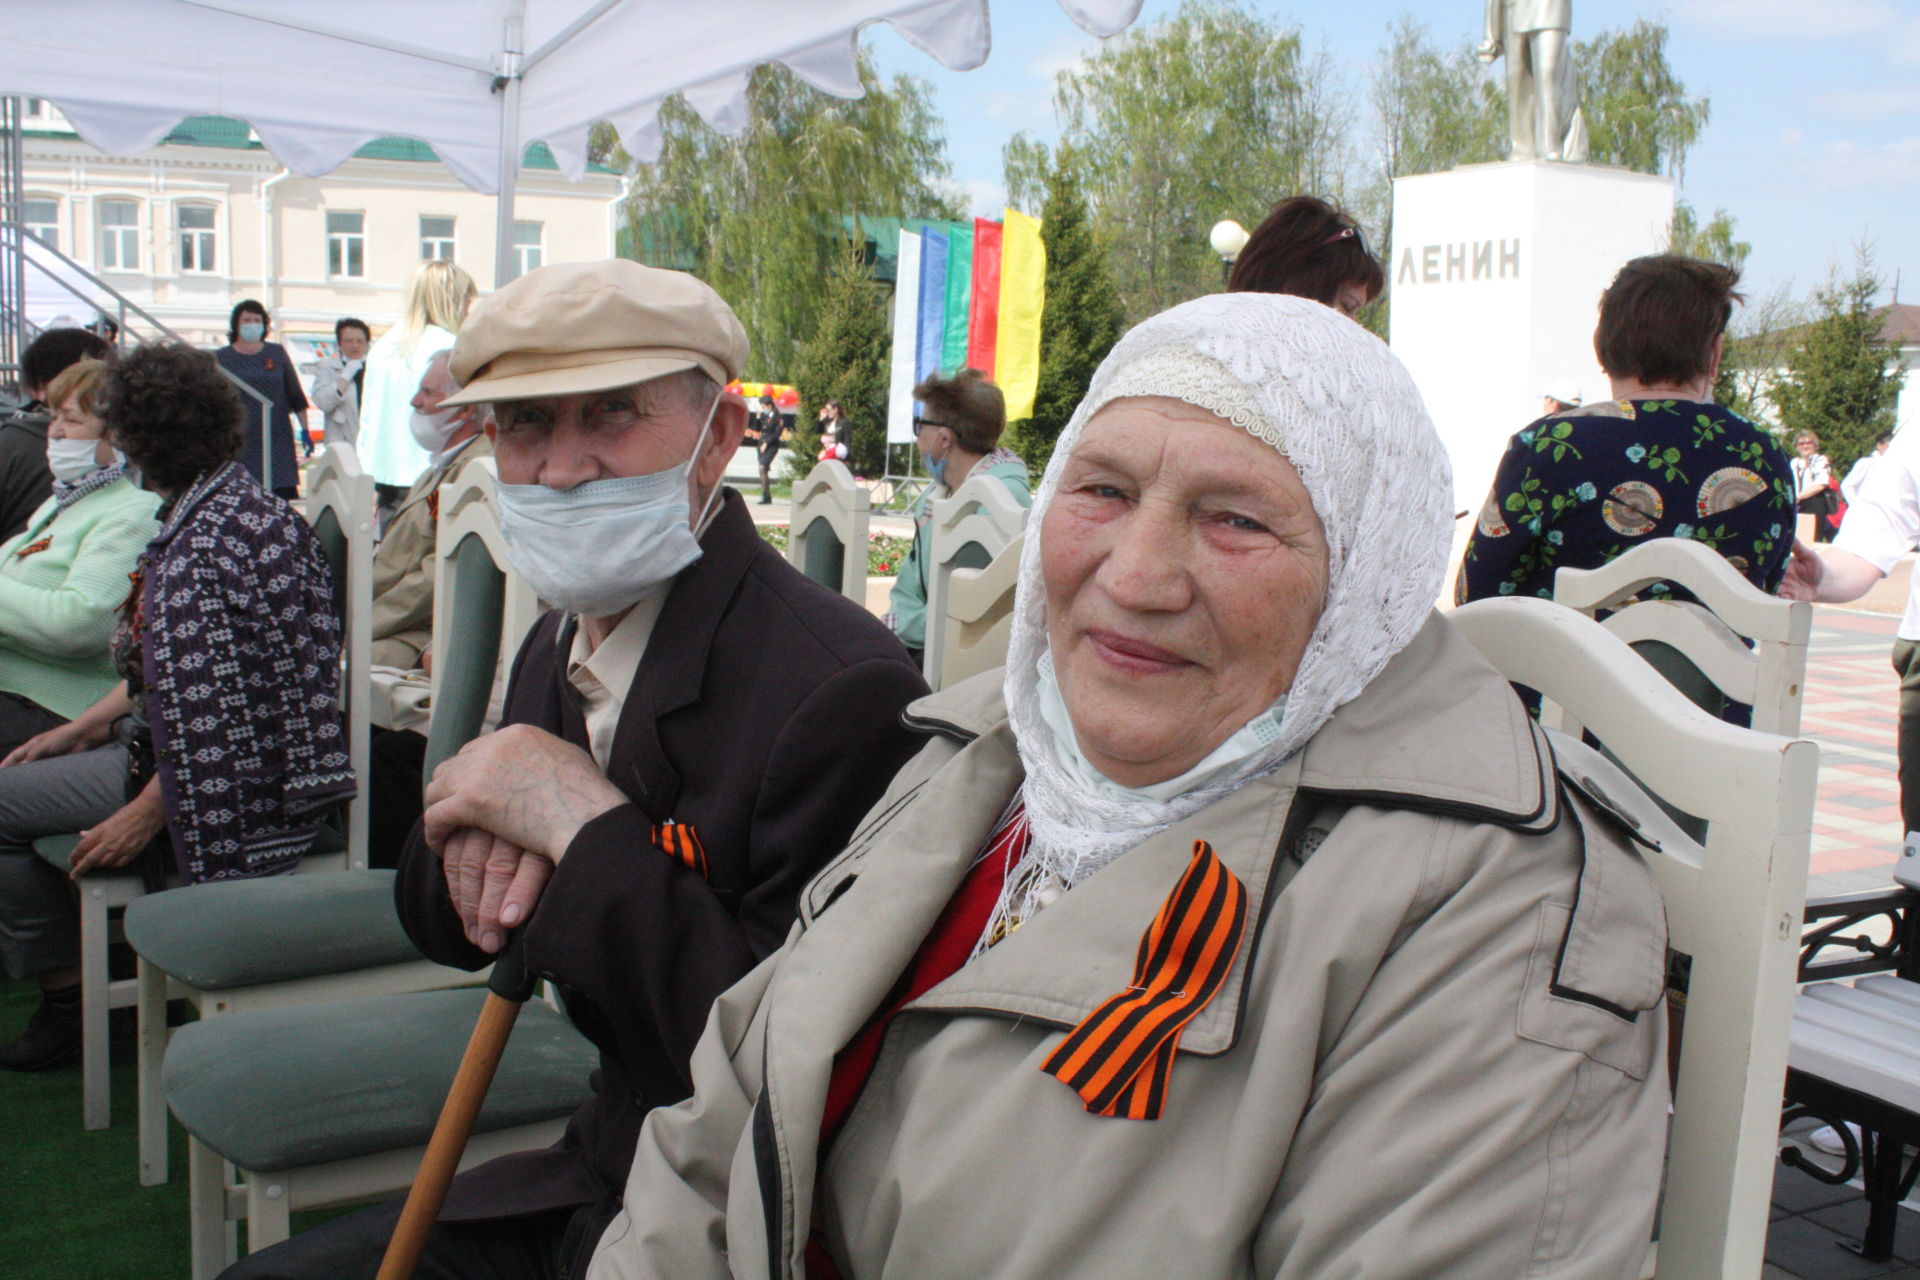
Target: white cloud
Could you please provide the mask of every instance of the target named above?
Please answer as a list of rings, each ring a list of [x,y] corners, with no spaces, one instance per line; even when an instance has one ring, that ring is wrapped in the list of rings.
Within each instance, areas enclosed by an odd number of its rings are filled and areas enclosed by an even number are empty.
[[[1784,38],[1800,40],[1883,34],[1904,24],[1900,10],[1891,0],[1739,0],[1684,0],[1677,6],[1680,16],[1714,27],[1731,37]]]
[[[1920,86],[1908,84],[1840,90],[1815,96],[1810,104],[1817,110],[1856,121],[1877,121],[1896,117],[1920,114]]]
[[[1862,144],[1848,140],[1834,141],[1791,157],[1792,167],[1800,169],[1815,187],[1831,193],[1850,190],[1880,194],[1895,190],[1920,187],[1920,134],[1888,143]]]
[[[1006,203],[1005,188],[999,180],[977,178],[964,181],[961,186],[969,207],[974,216],[999,220]]]

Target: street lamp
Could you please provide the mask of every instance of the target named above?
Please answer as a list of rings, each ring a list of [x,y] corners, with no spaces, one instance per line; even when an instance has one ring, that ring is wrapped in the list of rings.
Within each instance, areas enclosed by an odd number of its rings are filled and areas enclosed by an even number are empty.
[[[1232,268],[1239,254],[1250,239],[1250,233],[1236,221],[1229,219],[1215,223],[1209,234],[1209,243],[1222,262],[1223,287],[1230,277]]]

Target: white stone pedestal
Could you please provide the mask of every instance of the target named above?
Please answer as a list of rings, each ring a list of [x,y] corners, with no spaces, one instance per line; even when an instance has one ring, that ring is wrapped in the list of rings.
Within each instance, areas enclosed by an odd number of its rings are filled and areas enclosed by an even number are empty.
[[[1478,512],[1509,437],[1539,415],[1545,387],[1557,379],[1574,379],[1587,401],[1605,398],[1609,388],[1592,349],[1598,298],[1620,266],[1633,257],[1659,251],[1666,242],[1675,197],[1672,180],[1609,167],[1514,161],[1395,179],[1393,213],[1391,343],[1418,383],[1453,461],[1456,511]]]

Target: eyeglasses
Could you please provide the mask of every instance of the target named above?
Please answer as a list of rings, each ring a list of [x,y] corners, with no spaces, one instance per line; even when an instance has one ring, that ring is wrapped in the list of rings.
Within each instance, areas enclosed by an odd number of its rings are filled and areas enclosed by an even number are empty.
[[[1371,256],[1366,244],[1363,233],[1358,225],[1350,225],[1333,234],[1321,242],[1321,247],[1333,244],[1341,240],[1350,238],[1354,240],[1362,253]]]
[[[947,423],[915,416],[912,424],[914,433],[917,434],[922,428],[931,427],[949,427]]]

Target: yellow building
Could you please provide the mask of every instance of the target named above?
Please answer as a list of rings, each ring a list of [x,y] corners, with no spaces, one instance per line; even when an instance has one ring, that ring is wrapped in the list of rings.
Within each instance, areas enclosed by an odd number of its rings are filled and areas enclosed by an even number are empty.
[[[449,257],[471,273],[483,292],[495,287],[495,201],[462,185],[423,142],[396,137],[372,141],[334,171],[317,179],[294,175],[276,161],[242,121],[219,117],[189,117],[152,148],[129,156],[106,156],[80,139],[51,104],[29,98],[24,145],[25,224],[188,342],[223,345],[231,306],[243,297],[261,300],[274,319],[275,339],[296,341],[303,364],[315,341],[331,342],[334,320],[350,315],[369,321],[376,335],[398,318],[404,289],[418,261]],[[517,269],[613,256],[622,179],[617,171],[593,165],[579,184],[564,179],[543,143],[529,147],[516,195],[514,232]],[[82,322],[91,316],[77,301],[72,312]],[[47,290],[29,279],[29,299]]]

